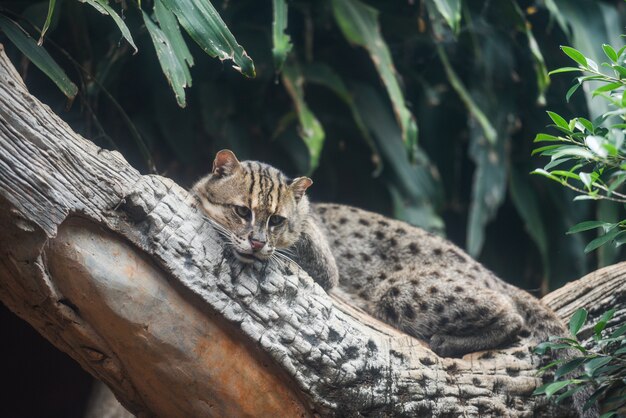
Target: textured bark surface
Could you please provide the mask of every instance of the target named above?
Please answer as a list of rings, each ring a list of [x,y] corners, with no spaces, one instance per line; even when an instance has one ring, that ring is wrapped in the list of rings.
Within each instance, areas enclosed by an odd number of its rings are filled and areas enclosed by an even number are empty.
[[[355,309],[338,296],[329,296],[297,267],[244,268],[225,257],[218,237],[187,192],[170,180],[157,176],[142,176],[117,153],[103,150],[74,133],[66,124],[29,94],[8,60],[0,48],[0,300],[109,387],[128,410],[140,416],[310,416],[315,414],[345,416],[363,415],[412,416],[564,416],[568,413],[529,395],[541,381],[535,372],[539,360],[529,354],[529,347],[518,345],[496,351],[470,354],[461,359],[439,358],[419,341],[397,331]],[[601,309],[624,300],[624,264],[583,279],[582,284],[567,286],[548,300],[563,316],[587,302]]]

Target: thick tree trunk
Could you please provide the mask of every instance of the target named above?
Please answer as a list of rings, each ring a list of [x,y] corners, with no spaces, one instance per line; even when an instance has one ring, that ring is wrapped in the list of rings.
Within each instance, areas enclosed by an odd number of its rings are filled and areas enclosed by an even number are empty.
[[[65,123],[29,94],[0,47],[0,300],[98,379],[105,381],[125,407],[137,415],[169,417],[216,416],[410,415],[415,416],[562,416],[568,413],[529,395],[542,380],[537,376],[537,359],[523,346],[467,355],[462,359],[439,358],[422,343],[383,324],[336,297],[330,297],[303,272],[289,267],[245,268],[224,258],[218,237],[186,191],[165,177],[140,175],[118,153],[103,150],[74,133]],[[624,264],[587,276],[577,285],[567,286],[548,300],[564,316],[587,302],[600,310],[625,299]]]

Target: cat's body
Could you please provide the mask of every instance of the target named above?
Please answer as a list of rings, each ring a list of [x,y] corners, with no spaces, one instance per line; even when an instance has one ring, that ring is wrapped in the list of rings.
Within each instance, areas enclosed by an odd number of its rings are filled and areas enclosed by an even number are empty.
[[[348,294],[353,303],[372,315],[409,334],[427,341],[439,356],[461,356],[467,353],[495,348],[523,337],[535,342],[546,340],[551,335],[567,335],[565,328],[554,313],[533,296],[501,280],[450,242],[413,226],[366,211],[342,205],[310,205],[304,193],[312,181],[305,177],[289,180],[278,170],[268,165],[252,161],[239,162],[231,151],[220,151],[214,163],[213,172],[194,185],[193,189],[206,213],[214,221],[240,262],[268,261],[283,250],[326,290],[331,290],[336,284],[343,294]],[[276,215],[281,222],[273,226]],[[594,410],[584,416],[595,416]]]

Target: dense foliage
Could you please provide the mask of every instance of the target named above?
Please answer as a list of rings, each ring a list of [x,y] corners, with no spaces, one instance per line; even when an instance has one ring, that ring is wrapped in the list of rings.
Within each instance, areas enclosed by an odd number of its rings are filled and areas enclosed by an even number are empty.
[[[270,162],[292,174],[311,173],[316,184],[312,189],[314,199],[347,203],[382,212],[447,235],[507,279],[529,289],[556,287],[616,258],[616,251],[604,247],[592,259],[581,256],[588,237],[564,234],[573,225],[597,216],[608,222],[619,219],[621,207],[585,202],[572,202],[573,192],[528,175],[537,162],[531,159],[532,137],[546,125],[545,108],[562,115],[582,115],[590,121],[603,111],[588,90],[564,105],[561,99],[569,81],[564,77],[548,78],[547,70],[567,63],[558,46],[570,45],[600,63],[595,46],[608,43],[618,52],[626,9],[623,0],[492,0],[409,0],[405,1],[361,0],[235,0],[151,0],[110,3],[105,0],[3,2],[0,15],[1,40],[25,77],[32,92],[54,108],[79,132],[105,147],[118,149],[137,167],[167,175],[186,185],[207,171],[214,151],[229,147],[242,159],[253,158]],[[23,54],[55,81],[61,90],[23,58]]]
[[[561,48],[574,61],[577,67],[564,67],[553,71],[552,74],[576,72],[581,74],[566,95],[567,101],[582,86],[595,82],[591,97],[599,96],[605,100],[608,108],[591,121],[583,117],[578,117],[568,120],[553,112],[547,112],[554,123],[553,128],[558,131],[558,136],[547,134],[538,134],[534,141],[550,143],[537,149],[533,152],[550,158],[550,162],[542,169],[533,171],[557,182],[577,193],[575,200],[605,200],[617,205],[626,203],[626,196],[623,185],[626,180],[626,146],[624,142],[626,129],[626,69],[623,65],[626,54],[626,46],[617,50],[605,43],[603,49],[608,60],[599,65],[592,59],[583,55],[579,50],[565,46]],[[621,219],[615,222],[608,222],[600,220],[584,221],[572,227],[567,233],[576,233],[599,228],[605,233],[591,241],[585,248],[585,252],[592,251],[608,243],[617,248],[626,242],[626,220]],[[610,69],[610,74],[602,73],[601,66]]]
[[[538,345],[535,350],[538,354],[543,354],[550,350],[555,351],[567,350],[571,353],[577,353],[564,360],[558,360],[543,367],[542,371],[554,370],[554,378],[552,382],[543,385],[535,390],[534,394],[546,396],[552,398],[557,402],[561,402],[569,398],[586,387],[591,387],[591,395],[584,406],[584,410],[588,408],[601,398],[603,413],[600,418],[608,418],[619,415],[626,406],[626,323],[617,324],[609,330],[607,326],[615,314],[615,309],[611,309],[603,314],[595,324],[587,324],[587,311],[581,308],[575,312],[569,323],[571,338],[551,337],[551,340]],[[592,332],[593,338],[592,343],[585,347],[576,340],[578,334]]]

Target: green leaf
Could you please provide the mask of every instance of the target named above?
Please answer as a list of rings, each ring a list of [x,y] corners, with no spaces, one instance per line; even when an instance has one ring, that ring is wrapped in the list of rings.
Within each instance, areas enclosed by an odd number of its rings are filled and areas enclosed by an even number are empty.
[[[626,78],[626,67],[625,67],[618,65],[612,65],[612,69],[616,71],[620,78]]]
[[[556,113],[551,111],[547,111],[547,112],[549,116],[553,121],[556,125],[566,130],[571,132],[571,130],[567,121],[562,117]]]
[[[616,52],[612,47],[612,46],[607,44],[603,44],[602,47],[606,55],[611,61],[616,62],[617,62],[618,56]]]
[[[437,188],[438,184],[432,174],[433,168],[424,152],[418,147],[418,154],[417,163],[412,164],[403,148],[402,134],[385,97],[368,85],[357,83],[353,85],[355,105],[372,137],[376,142],[378,148],[388,170],[388,175],[394,183],[388,186],[392,199],[394,215],[398,218],[431,231],[441,232],[444,226],[443,222],[435,210],[433,203],[436,199]]]
[[[619,82],[616,82],[612,83],[606,84],[598,88],[593,91],[593,95],[594,97],[602,93],[608,92],[624,86],[624,84]]]
[[[584,252],[588,253],[609,242],[613,240],[621,231],[618,227],[612,229],[608,232],[592,241],[585,247]]]
[[[483,112],[483,111],[476,103],[450,64],[444,49],[439,45],[437,45],[437,49],[448,79],[450,83],[462,100],[469,111],[476,119],[480,125],[486,138],[490,143],[494,144],[497,139],[497,131]]]
[[[460,20],[461,20],[461,0],[429,0],[435,7],[437,11],[445,21],[455,34],[458,33]]]
[[[542,133],[538,133],[540,134],[537,134],[533,142],[544,142],[562,141],[562,139],[558,137],[551,135]]]
[[[56,0],[49,0],[48,5],[48,10],[45,22],[41,31],[39,39],[37,43],[40,47],[43,43],[44,37],[50,26],[54,12],[55,8]]]
[[[553,382],[555,383],[548,384],[545,388],[544,392],[547,398],[549,398],[557,392],[559,391],[571,383],[571,380],[564,380],[566,381]]]
[[[69,99],[73,99],[76,95],[78,91],[77,85],[71,82],[66,74],[42,46],[37,45],[37,42],[30,36],[15,22],[0,14],[0,29],[15,46],[36,66],[50,78]]]
[[[273,24],[272,26],[273,42],[272,52],[274,59],[275,72],[280,72],[289,53],[293,46],[291,42],[290,36],[285,33],[287,27],[288,17],[288,10],[286,0],[273,0]]]
[[[155,0],[154,7],[155,17],[159,24],[159,26],[168,40],[176,55],[181,64],[187,63],[183,66],[186,68],[185,77],[188,86],[191,86],[191,76],[189,73],[188,69],[194,65],[194,61],[180,30],[180,27],[174,14],[164,6],[162,0]]]
[[[408,150],[412,153],[417,145],[417,139],[418,131],[415,119],[407,107],[404,97],[396,76],[396,72],[390,51],[381,33],[378,17],[379,11],[357,0],[332,0],[332,6],[334,17],[345,38],[350,42],[366,49],[381,78],[393,105],[394,112],[402,131],[402,137]]]
[[[595,325],[594,328],[595,335],[598,337],[601,337],[601,333],[605,328],[607,324],[612,318],[617,310],[614,308],[611,309],[605,312]]]
[[[555,376],[553,377],[557,380],[566,375],[572,372],[581,366],[585,362],[586,358],[576,358],[569,361],[564,364],[558,368],[555,372]]]
[[[284,85],[294,104],[297,113],[300,126],[299,134],[309,150],[310,160],[309,173],[312,173],[318,166],[325,138],[325,133],[323,127],[319,121],[309,108],[304,99],[304,78],[297,66],[286,62],[282,74],[282,80]]]
[[[623,347],[619,349],[614,352],[613,354],[617,356],[618,355],[626,354],[626,347]]]
[[[561,50],[573,60],[579,64],[584,67],[588,67],[588,63],[587,60],[584,55],[577,50],[571,47],[565,46],[561,46]]]
[[[110,7],[107,0],[78,0],[82,3],[86,3],[90,5],[102,14],[111,16],[115,23],[121,31],[122,35],[133,48],[135,53],[138,51],[131,34],[128,28],[121,17],[119,16],[117,12]]]
[[[625,324],[621,326],[611,334],[610,338],[616,338],[626,334],[626,324]],[[626,350],[626,347],[625,348]]]
[[[586,362],[584,366],[585,371],[588,376],[593,377],[596,370],[605,365],[609,363],[612,359],[612,357],[596,357]]]
[[[554,160],[566,156],[580,157],[591,161],[594,157],[592,153],[586,149],[582,148],[578,146],[562,146],[560,150],[554,153],[551,158]]]
[[[580,88],[581,84],[577,83],[573,85],[572,85],[566,94],[566,101],[569,103],[571,96]]]
[[[566,234],[571,234],[589,230],[608,226],[613,224],[601,221],[586,221],[578,224],[568,230]]]
[[[211,57],[216,57],[222,61],[231,59],[235,64],[233,68],[248,77],[256,77],[255,68],[252,60],[242,46],[238,44],[235,38],[209,0],[161,0],[166,8],[170,10],[178,19],[179,23],[197,44]]]
[[[175,96],[179,106],[184,108],[186,106],[185,93],[185,89],[189,84],[187,77],[190,76],[185,62],[180,60],[176,53],[175,49],[165,34],[152,20],[143,10],[142,13],[143,19],[157,53],[162,70],[175,94]],[[156,0],[155,7],[160,2]]]
[[[574,313],[569,322],[569,326],[570,334],[575,337],[583,326],[587,319],[588,313],[586,309],[580,308]]]
[[[557,69],[556,69],[549,72],[548,74],[550,75],[562,73],[571,72],[577,71],[578,72],[584,71],[581,68],[577,67],[562,67]]]

